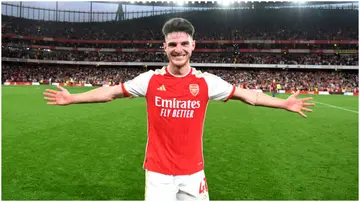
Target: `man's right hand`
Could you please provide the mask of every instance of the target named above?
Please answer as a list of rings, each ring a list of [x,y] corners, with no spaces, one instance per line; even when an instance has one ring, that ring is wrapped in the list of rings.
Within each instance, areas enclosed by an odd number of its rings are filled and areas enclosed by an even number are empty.
[[[44,100],[48,100],[47,104],[52,105],[68,105],[72,103],[72,97],[70,93],[59,85],[57,85],[57,87],[60,91],[53,90],[49,89],[45,89],[47,90],[43,93],[44,97],[45,95]]]

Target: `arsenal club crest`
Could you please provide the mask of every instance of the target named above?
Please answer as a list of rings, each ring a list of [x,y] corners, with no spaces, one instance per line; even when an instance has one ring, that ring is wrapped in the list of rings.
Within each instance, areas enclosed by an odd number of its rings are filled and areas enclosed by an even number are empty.
[[[199,91],[199,85],[197,84],[190,84],[189,87],[189,89],[192,95],[194,96],[198,95]]]

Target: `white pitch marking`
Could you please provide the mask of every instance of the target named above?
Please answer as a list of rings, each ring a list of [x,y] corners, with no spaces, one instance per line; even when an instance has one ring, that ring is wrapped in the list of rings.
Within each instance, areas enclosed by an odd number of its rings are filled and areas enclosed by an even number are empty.
[[[343,110],[355,113],[359,114],[358,113],[358,111],[356,111],[348,109],[341,107],[336,106],[324,103],[316,101],[313,101],[313,102],[325,105],[331,107]]]

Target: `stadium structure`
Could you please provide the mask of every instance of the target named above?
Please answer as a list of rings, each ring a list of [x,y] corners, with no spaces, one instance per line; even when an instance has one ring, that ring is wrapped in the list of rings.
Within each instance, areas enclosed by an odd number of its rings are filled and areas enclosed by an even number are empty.
[[[92,165],[91,161],[98,158],[114,162],[117,157],[104,154],[95,147],[99,144],[96,140],[82,139],[86,144],[77,145],[71,142],[70,147],[97,153],[88,163],[86,153],[66,154],[66,140],[49,136],[51,129],[44,129],[38,142],[32,141],[40,137],[32,134],[30,130],[41,131],[40,123],[52,124],[44,117],[46,112],[67,121],[74,120],[77,126],[57,130],[65,130],[64,136],[74,141],[81,134],[68,132],[79,127],[91,134],[84,122],[75,121],[76,116],[84,118],[84,112],[50,112],[33,97],[43,89],[58,85],[65,86],[76,92],[82,92],[92,87],[117,85],[151,69],[156,69],[168,64],[163,48],[162,24],[175,16],[187,19],[195,26],[196,48],[191,59],[191,66],[217,75],[234,85],[268,93],[273,79],[277,85],[277,96],[284,98],[299,89],[302,95],[318,96],[321,114],[315,115],[314,122],[302,122],[295,119],[291,122],[300,126],[306,140],[290,135],[292,139],[283,135],[280,142],[273,137],[263,142],[257,138],[260,132],[245,141],[258,143],[250,144],[245,153],[252,153],[253,162],[244,155],[239,162],[233,164],[224,160],[222,155],[234,155],[223,151],[218,156],[219,164],[238,166],[245,175],[235,174],[237,169],[227,167],[230,171],[224,173],[221,179],[215,176],[222,171],[215,159],[208,161],[215,169],[209,172],[209,183],[215,188],[210,193],[211,200],[339,200],[358,200],[357,161],[357,120],[359,84],[358,38],[358,1],[333,2],[317,1],[311,2],[295,1],[123,1],[119,3],[103,1],[82,2],[89,9],[80,11],[74,7],[60,8],[60,2],[51,2],[52,8],[30,5],[26,2],[10,2],[2,1],[2,79],[4,128],[3,135],[3,200],[71,199],[102,200],[141,200],[143,179],[130,171],[141,172],[143,150],[141,146],[123,150],[110,143],[116,151],[136,156],[136,165],[125,167],[125,174],[116,174],[115,183],[104,171],[106,163]],[[117,124],[109,113],[118,110],[113,104],[108,109],[101,104],[102,109],[86,106],[82,108],[97,114],[92,125],[97,125],[98,117],[109,116],[102,124],[107,126],[111,123]],[[277,121],[268,121],[272,125],[284,134],[293,129],[279,128],[290,118],[280,113]],[[253,122],[257,122],[251,114],[272,118],[274,114],[265,110],[257,112],[243,108]],[[262,172],[262,166],[265,170],[272,165],[282,166],[283,175],[269,170]],[[46,151],[56,147],[58,139],[60,153],[50,153],[51,159],[47,158]],[[226,112],[230,114],[235,108],[228,109],[213,105],[217,113]],[[224,181],[234,177],[243,182],[247,181],[244,186]],[[258,124],[250,127],[263,127],[269,131],[275,131],[269,126],[263,126],[267,121],[262,119]],[[20,94],[30,99],[31,106],[17,100]],[[27,124],[19,122],[20,118],[38,116]],[[136,120],[132,127],[144,122],[130,114],[125,115]],[[19,106],[27,106],[20,117],[16,116]],[[267,147],[260,155],[252,148]],[[132,145],[146,140],[136,139],[128,139]],[[117,173],[118,167],[109,166],[109,172]],[[31,157],[33,164],[26,160],[29,153],[40,158]],[[144,102],[131,107],[144,109]],[[110,5],[112,10],[101,10],[103,5]],[[230,135],[229,142],[237,142],[236,137]],[[75,166],[76,158],[84,164]],[[205,143],[214,144],[209,136]],[[130,165],[132,160],[124,160],[125,156],[119,156]],[[236,133],[230,129],[223,132],[231,134]],[[33,165],[38,166],[42,173],[38,173]],[[235,186],[240,186],[242,191],[236,191]],[[223,136],[213,134],[218,138],[225,140]],[[97,170],[99,174],[92,173],[91,168]],[[338,119],[326,117],[326,113]],[[63,162],[65,167],[60,166],[57,162]],[[52,179],[60,184],[54,186]],[[128,129],[132,134],[139,132]],[[281,158],[282,162],[271,159]],[[128,182],[118,182],[125,178]],[[265,158],[261,155],[273,155]],[[255,176],[259,181],[251,180]],[[245,146],[239,143],[236,147]],[[286,159],[294,160],[286,163]],[[71,185],[72,178],[75,184]]]

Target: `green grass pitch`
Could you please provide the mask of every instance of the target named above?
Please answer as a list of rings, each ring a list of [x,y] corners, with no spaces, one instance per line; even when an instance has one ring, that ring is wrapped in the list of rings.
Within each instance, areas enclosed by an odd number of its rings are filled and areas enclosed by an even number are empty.
[[[146,107],[144,99],[120,99],[109,103],[76,105],[64,107],[47,106],[42,94],[47,86],[2,86],[2,200],[144,200],[144,171],[142,167],[146,143]],[[300,115],[282,110],[250,106],[237,101],[231,101],[224,103],[212,101],[209,105],[205,124],[204,141],[205,171],[207,178],[211,200],[358,200],[358,114],[320,104],[313,108],[314,113],[307,113],[308,118],[304,119]],[[350,109],[358,112],[358,97],[333,95],[329,96],[314,95],[315,101]],[[90,90],[89,88],[69,87],[69,92],[74,93]],[[288,95],[278,95],[283,98]]]

